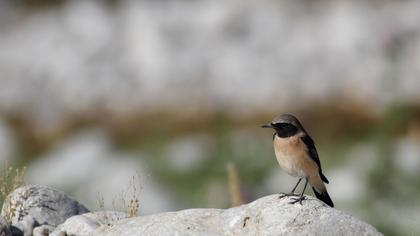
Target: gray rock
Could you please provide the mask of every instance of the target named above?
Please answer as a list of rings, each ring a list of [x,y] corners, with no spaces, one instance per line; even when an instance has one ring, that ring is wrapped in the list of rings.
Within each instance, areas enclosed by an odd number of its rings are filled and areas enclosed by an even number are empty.
[[[12,236],[11,229],[10,231],[9,225],[6,221],[1,215],[0,217],[0,236]]]
[[[85,213],[89,211],[88,209],[62,192],[47,187],[31,185],[19,188],[12,192],[5,200],[2,208],[1,215],[10,222],[14,226],[23,232],[24,235],[31,235],[35,226],[46,225],[55,227],[64,222],[68,218],[72,216]]]
[[[171,212],[148,216],[125,219],[118,222],[111,226],[102,226],[95,230],[92,235],[98,235],[111,236],[119,235],[123,236],[148,235],[224,235],[228,236],[235,235],[372,235],[382,235],[372,226],[352,216],[341,211],[327,206],[313,197],[309,197],[301,204],[289,204],[290,198],[286,198],[278,199],[279,195],[271,195],[257,200],[248,204],[237,207],[224,210],[218,209],[192,209],[175,212]]]
[[[37,227],[33,229],[33,231],[32,235],[35,236],[46,236],[50,235],[51,232],[54,231],[55,227],[47,225],[44,225]]]
[[[30,215],[24,215],[21,219],[13,224],[13,226],[17,228],[16,231],[20,230],[21,232],[20,231],[19,235],[25,235],[23,236],[32,235],[33,231],[34,228],[36,224],[34,218]],[[13,235],[17,234],[14,231]]]
[[[57,227],[51,234],[51,236],[59,236],[64,233],[67,235],[76,235],[80,236],[91,235],[95,229],[102,225],[110,226],[116,222],[120,220],[124,219],[128,217],[127,213],[122,212],[110,211],[103,211],[99,212],[94,212],[88,213],[81,215],[74,216],[68,219],[62,224]]]

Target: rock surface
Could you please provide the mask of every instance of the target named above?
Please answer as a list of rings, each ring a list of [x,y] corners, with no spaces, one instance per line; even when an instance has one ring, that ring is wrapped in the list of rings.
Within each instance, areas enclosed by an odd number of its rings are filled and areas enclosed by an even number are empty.
[[[1,215],[6,219],[11,222],[12,225],[22,231],[23,235],[32,235],[35,226],[49,226],[44,229],[38,229],[39,233],[43,232],[47,229],[55,228],[58,225],[62,223],[69,217],[89,212],[88,209],[76,201],[68,197],[65,193],[42,186],[29,185],[17,189],[8,196],[3,204]]]
[[[170,212],[147,216],[128,218],[126,213],[121,212],[107,211],[87,213],[88,211],[84,206],[70,198],[62,192],[39,186],[25,186],[14,191],[4,202],[0,219],[0,236],[23,235],[27,236],[31,235],[38,236],[48,235],[55,236],[69,235],[80,236],[102,235],[107,236],[163,235],[212,235],[216,236],[251,235],[369,235],[373,236],[382,235],[372,226],[350,215],[336,209],[327,206],[313,197],[309,197],[301,204],[288,204],[292,200],[288,197],[279,199],[279,195],[271,195],[241,206],[224,210],[220,209],[191,209],[175,212]],[[12,225],[7,225],[8,221],[12,221]]]
[[[35,227],[33,230],[32,235],[35,236],[49,236],[50,234],[54,229],[54,227],[52,226],[47,225],[43,225],[41,226]]]
[[[12,234],[8,224],[7,223],[5,219],[1,216],[0,217],[0,236],[11,236]]]
[[[224,235],[228,236],[235,235],[367,235],[382,235],[372,226],[350,215],[338,210],[331,208],[314,198],[309,197],[301,204],[289,204],[291,198],[286,198],[278,199],[279,195],[271,195],[259,199],[248,204],[237,207],[224,210],[218,209],[191,209],[175,212],[170,212],[148,216],[125,219],[118,222],[110,226],[102,226],[95,230],[92,235],[98,235],[111,236],[120,235],[122,236],[149,235]]]
[[[74,216],[68,219],[62,224],[57,227],[50,235],[53,236],[59,236],[64,233],[67,235],[76,235],[80,236],[91,235],[95,229],[102,225],[107,225],[107,226],[111,225],[120,220],[124,219],[128,217],[127,213],[114,211],[103,211],[99,212],[94,212],[88,213],[81,215]]]

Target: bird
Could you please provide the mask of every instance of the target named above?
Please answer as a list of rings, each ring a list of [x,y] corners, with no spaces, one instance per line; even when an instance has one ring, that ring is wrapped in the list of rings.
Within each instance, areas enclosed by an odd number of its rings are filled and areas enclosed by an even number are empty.
[[[290,193],[283,194],[281,197],[290,196],[300,196],[297,198],[293,199],[292,204],[299,202],[301,205],[304,198],[304,193],[308,183],[310,184],[316,197],[331,207],[335,206],[329,195],[326,187],[324,183],[328,184],[329,181],[322,172],[320,160],[313,140],[306,131],[296,117],[290,114],[277,115],[269,124],[262,125],[262,128],[272,128],[275,132],[273,135],[273,144],[276,158],[281,168],[286,171],[289,175],[300,178]],[[295,190],[303,178],[306,182],[305,183],[304,188],[301,194],[295,194]]]

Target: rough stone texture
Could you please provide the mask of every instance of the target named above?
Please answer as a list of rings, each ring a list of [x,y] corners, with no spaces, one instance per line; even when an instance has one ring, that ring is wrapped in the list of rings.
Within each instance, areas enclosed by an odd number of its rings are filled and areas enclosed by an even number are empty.
[[[1,215],[0,217],[0,236],[12,236],[11,230],[10,230],[9,226],[6,221]]]
[[[110,211],[102,211],[100,212],[96,212],[88,213],[81,215],[74,216],[68,219],[62,224],[57,227],[50,235],[53,236],[60,236],[63,232],[67,235],[76,235],[80,236],[91,235],[95,229],[102,225],[109,226],[120,220],[124,219],[128,217],[127,213],[122,212]]]
[[[33,236],[46,236],[50,235],[50,234],[54,229],[55,227],[47,225],[44,225],[37,227],[33,229]]]
[[[23,235],[27,236],[32,235],[35,224],[36,224],[34,218],[30,215],[25,215],[18,221],[14,223],[16,224],[12,224],[14,228],[13,229],[13,235]]]
[[[23,232],[24,235],[31,235],[35,226],[40,226],[45,225],[55,227],[63,222],[71,216],[85,213],[89,211],[88,209],[76,201],[68,197],[65,193],[42,186],[29,185],[17,189],[7,197],[3,205],[1,215],[10,222],[14,226]]]
[[[91,235],[123,235],[131,236],[140,235],[224,235],[228,236],[235,235],[367,235],[382,235],[373,227],[346,213],[327,206],[321,202],[311,197],[307,197],[303,204],[289,204],[290,198],[286,198],[278,199],[279,195],[271,195],[257,200],[251,203],[234,208],[224,210],[218,209],[192,209],[175,212],[171,212],[148,216],[125,219],[118,222],[111,226],[101,226]]]

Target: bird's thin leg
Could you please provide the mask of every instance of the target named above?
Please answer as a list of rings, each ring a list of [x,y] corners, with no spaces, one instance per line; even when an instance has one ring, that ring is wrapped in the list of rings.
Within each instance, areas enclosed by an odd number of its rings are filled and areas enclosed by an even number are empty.
[[[306,181],[304,187],[304,188],[300,196],[300,197],[297,198],[290,202],[290,204],[293,204],[299,202],[302,206],[302,200],[306,199],[305,198],[305,196],[303,196],[308,183],[308,179],[306,177]]]
[[[298,182],[296,184],[290,193],[286,193],[279,196],[279,198],[282,198],[288,196],[295,196],[298,194],[295,194],[295,191],[300,182],[301,182],[302,178],[299,178]]]
[[[300,182],[301,182],[302,178],[299,178],[298,182],[296,184],[292,190],[291,189],[291,193],[294,193],[296,189]]]

